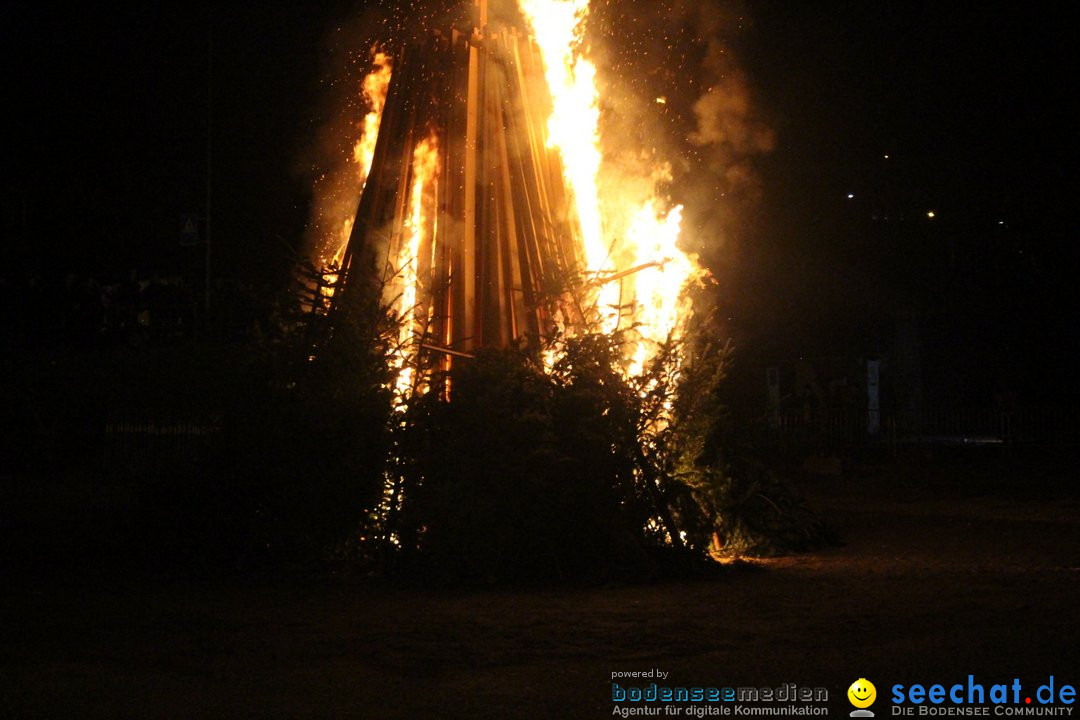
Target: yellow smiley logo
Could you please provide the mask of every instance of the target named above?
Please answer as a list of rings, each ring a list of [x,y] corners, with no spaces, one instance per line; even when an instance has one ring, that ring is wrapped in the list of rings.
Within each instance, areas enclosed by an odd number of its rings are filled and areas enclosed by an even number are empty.
[[[863,677],[851,684],[847,692],[848,698],[852,705],[857,708],[866,708],[873,704],[876,698],[876,689],[874,685]]]

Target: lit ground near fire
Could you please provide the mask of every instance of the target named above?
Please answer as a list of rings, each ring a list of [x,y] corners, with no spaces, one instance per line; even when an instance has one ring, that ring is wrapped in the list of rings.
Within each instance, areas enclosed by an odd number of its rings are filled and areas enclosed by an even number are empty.
[[[565,591],[428,593],[365,587],[357,584],[275,584],[192,587],[137,586],[89,591],[23,584],[6,589],[0,713],[5,716],[239,716],[398,718],[609,717],[611,672],[659,668],[670,673],[671,684],[823,686],[829,688],[831,715],[845,714],[842,690],[858,676],[875,680],[881,696],[892,682],[952,683],[972,673],[990,683],[1018,677],[1032,687],[1052,675],[1074,681],[1080,655],[1080,501],[1061,478],[1037,500],[1018,498],[1047,481],[1037,472],[988,492],[978,472],[956,475],[910,470],[807,481],[807,493],[846,543],[818,554],[773,561],[760,568],[734,568],[719,581]]]

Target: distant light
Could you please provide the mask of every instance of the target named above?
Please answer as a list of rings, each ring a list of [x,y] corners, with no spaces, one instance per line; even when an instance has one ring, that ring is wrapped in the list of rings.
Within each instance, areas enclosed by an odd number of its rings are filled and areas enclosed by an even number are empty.
[[[854,198],[854,194],[850,193],[847,196],[848,199],[852,199]]]
[[[931,219],[935,218],[936,216],[935,212],[933,211],[928,211],[927,213],[927,217]]]
[[[997,224],[1000,226],[1004,226],[1005,225],[1005,221],[1001,220],[999,220]]]
[[[665,97],[660,97],[656,98],[656,103],[663,105],[668,103]]]
[[[889,154],[885,154],[884,157],[884,159],[888,160],[890,158]]]

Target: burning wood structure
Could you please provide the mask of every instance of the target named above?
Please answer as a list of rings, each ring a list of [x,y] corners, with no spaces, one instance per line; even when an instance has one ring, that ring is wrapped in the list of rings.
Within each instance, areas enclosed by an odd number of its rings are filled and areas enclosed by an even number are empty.
[[[582,321],[585,311],[573,286],[585,270],[574,205],[565,188],[559,156],[547,144],[546,121],[551,106],[543,79],[542,59],[534,42],[515,28],[491,28],[487,23],[485,2],[477,6],[478,25],[471,33],[434,31],[425,43],[402,48],[396,57],[369,172],[341,261],[342,273],[335,294],[349,293],[371,267],[386,289],[386,300],[396,300],[406,325],[403,331],[417,340],[418,351],[440,353],[446,361],[484,346],[524,346],[539,352],[542,337],[554,335],[568,324]]]
[[[683,331],[691,310],[684,288],[698,270],[694,259],[677,249],[682,208],[661,197],[671,167],[654,153],[641,152],[643,167],[603,166],[597,69],[587,58],[584,25],[590,0],[506,0],[499,18],[518,17],[524,28],[488,16],[487,0],[471,1],[472,22],[430,32],[423,40],[399,47],[372,49],[372,69],[361,86],[365,108],[361,136],[344,162],[360,193],[354,212],[345,218],[339,196],[327,193],[334,211],[320,215],[314,251],[327,281],[315,291],[322,329],[347,328],[352,298],[380,297],[398,318],[392,362],[394,410],[406,413],[414,406],[421,410],[394,427],[405,434],[423,427],[424,405],[411,399],[450,400],[450,385],[432,380],[485,348],[516,348],[527,352],[551,371],[567,368],[558,359],[574,357],[564,339],[596,330],[619,342],[621,354],[604,354],[605,372],[621,372],[644,399],[632,426],[639,433],[657,432],[668,424],[672,401],[656,388],[676,377],[682,359],[669,341]],[[405,497],[413,493],[423,508],[424,488],[438,487],[438,477],[455,477],[476,491],[486,480],[482,473],[447,471],[455,457],[422,469],[387,468],[373,531],[389,546],[416,545],[417,525],[411,541],[396,535]],[[655,506],[651,516],[639,518],[648,533],[663,531],[673,545],[683,541],[659,488],[659,472],[640,447],[612,478]],[[616,174],[604,192],[603,170]],[[627,138],[614,138],[614,148],[626,150]],[[406,493],[406,485],[420,477],[424,480]],[[614,452],[608,444],[597,452]]]
[[[400,391],[415,385],[414,367],[448,369],[456,357],[469,356],[480,347],[519,347],[539,356],[562,337],[588,325],[606,331],[633,326],[643,339],[627,352],[628,371],[639,370],[648,354],[644,340],[665,338],[685,314],[678,296],[695,265],[675,248],[682,208],[660,214],[652,197],[639,205],[622,202],[615,225],[627,236],[617,241],[602,212],[596,180],[600,164],[595,67],[577,57],[588,0],[518,0],[530,31],[489,21],[487,0],[472,0],[472,25],[432,31],[424,41],[374,55],[376,68],[362,87],[370,108],[355,154],[363,184],[354,218],[346,218],[340,235],[323,248],[321,258],[330,268],[331,288],[326,288],[332,326],[335,303],[374,282],[401,321],[398,358]]]

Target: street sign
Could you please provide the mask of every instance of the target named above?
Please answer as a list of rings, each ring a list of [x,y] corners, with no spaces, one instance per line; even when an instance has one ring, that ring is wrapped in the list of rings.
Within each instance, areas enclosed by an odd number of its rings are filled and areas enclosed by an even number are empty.
[[[200,244],[199,231],[199,215],[189,213],[182,215],[181,221],[180,245],[187,247],[194,246]]]
[[[771,429],[779,429],[779,412],[781,399],[780,388],[780,375],[778,367],[768,367],[766,373],[767,377],[769,418],[769,425]]]
[[[870,359],[867,363],[867,383],[868,417],[867,432],[872,436],[879,434],[881,425],[880,406],[880,361]]]

